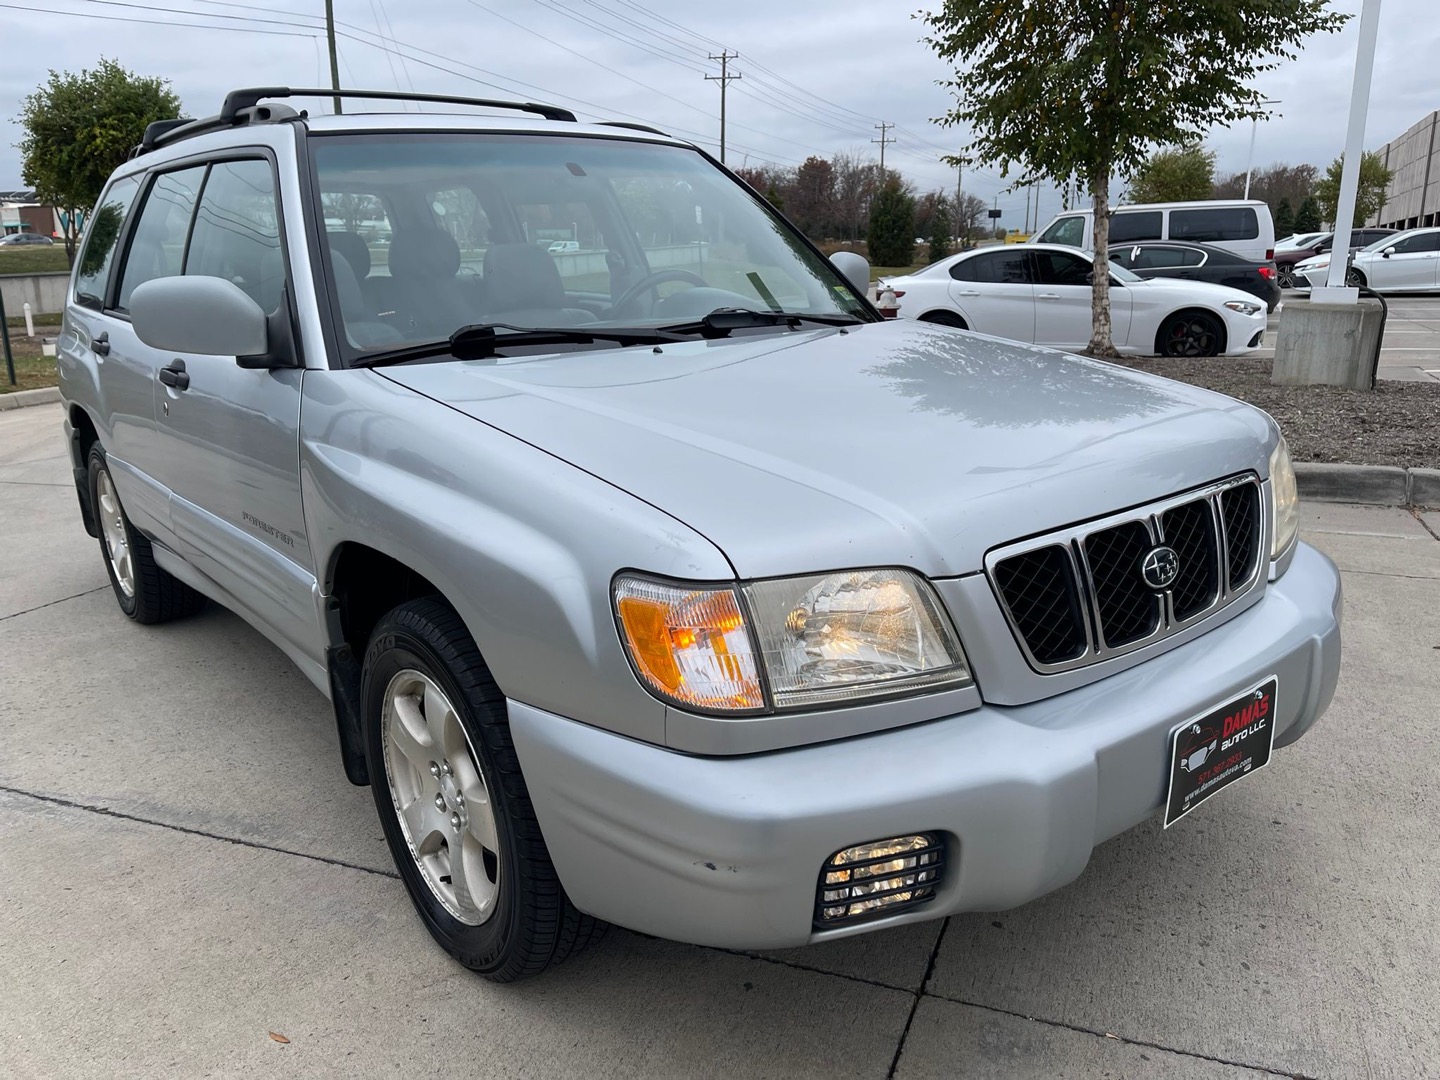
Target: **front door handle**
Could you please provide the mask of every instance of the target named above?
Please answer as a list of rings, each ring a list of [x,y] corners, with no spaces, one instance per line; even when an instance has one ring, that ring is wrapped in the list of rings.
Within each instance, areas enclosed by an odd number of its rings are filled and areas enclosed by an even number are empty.
[[[96,354],[102,356],[107,356],[110,352],[111,347],[109,341],[108,331],[104,331],[92,339],[90,349]]]
[[[177,358],[170,364],[159,369],[158,378],[162,383],[179,391],[187,389],[190,383],[190,378],[187,372],[185,362]]]
[[[1038,299],[1049,300],[1059,300],[1060,298],[1059,294],[1051,293],[1040,293],[1036,295]]]

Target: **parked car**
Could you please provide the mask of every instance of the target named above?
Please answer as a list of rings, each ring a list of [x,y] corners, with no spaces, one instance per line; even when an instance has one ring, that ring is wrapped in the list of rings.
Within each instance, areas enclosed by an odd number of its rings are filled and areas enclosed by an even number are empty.
[[[1213,245],[1257,261],[1271,260],[1275,253],[1274,225],[1268,204],[1259,200],[1204,200],[1200,201],[1124,205],[1113,208],[1109,229],[1109,245],[1116,245],[1149,240],[1176,240]],[[1033,243],[1059,244],[1093,250],[1093,210],[1063,211],[1032,239]]]
[[[1268,312],[1273,312],[1283,296],[1277,281],[1277,271],[1273,262],[1246,259],[1214,246],[1170,241],[1144,241],[1108,249],[1111,261],[1146,279],[1158,278],[1203,281],[1238,289],[1251,294],[1265,303]]]
[[[0,246],[53,246],[54,240],[50,237],[30,232],[17,232],[0,237]]]
[[[1346,279],[1348,284],[1368,287],[1381,293],[1434,291],[1440,288],[1440,226],[1387,234],[1353,255]],[[1332,256],[1326,253],[1297,265],[1296,273],[1307,286],[1324,287]]]
[[[1076,878],[1096,845],[1168,808],[1180,734],[1201,717],[1230,714],[1279,679],[1258,747],[1295,743],[1329,706],[1340,666],[1340,577],[1329,559],[1298,539],[1297,485],[1284,438],[1266,413],[1215,393],[1099,362],[911,321],[884,322],[864,298],[870,268],[852,251],[827,260],[797,229],[699,147],[654,132],[585,124],[558,107],[516,102],[517,119],[447,113],[301,115],[276,88],[232,92],[215,118],[155,124],[99,200],[119,227],[90,233],[71,280],[58,373],[82,519],[98,545],[120,612],[138,624],[175,619],[213,599],[237,612],[283,651],[334,706],[340,758],[351,781],[368,785],[401,880],[429,934],[460,963],[497,981],[532,975],[588,945],[607,921],[678,940],[740,950],[794,946],[966,911],[1013,907]],[[376,198],[395,222],[386,276],[370,279],[356,243],[326,236],[322,201],[338,192]],[[567,277],[522,223],[584,212],[595,220],[612,272]],[[481,282],[462,272],[455,241],[432,210],[435,190],[471,191],[490,224]],[[668,236],[645,227],[655,191],[683,194],[701,243],[724,233],[726,258],[680,265]],[[113,702],[115,731],[152,723],[143,698]],[[1009,250],[1024,270],[1070,251]],[[1164,293],[1118,268],[1119,294]],[[165,669],[154,680],[205,679],[205,670]],[[218,759],[206,783],[231,782]]]
[[[551,254],[558,254],[578,251],[580,246],[578,242],[574,240],[556,240],[549,244],[548,251]]]
[[[1305,282],[1297,272],[1298,264],[1330,252],[1334,241],[1334,232],[1327,232],[1311,237],[1308,243],[1281,248],[1277,246],[1274,257],[1279,284],[1283,288],[1305,288]],[[1351,230],[1350,251],[1357,251],[1376,242],[1397,234],[1395,230],[1386,228],[1364,228]]]
[[[1033,244],[981,249],[946,258],[910,275],[886,278],[884,283],[904,294],[900,316],[1015,340],[1066,349],[1083,349],[1090,341],[1092,326],[1091,256],[1072,247]],[[1240,290],[1198,281],[1161,279],[1147,280],[1111,262],[1111,331],[1117,350],[1123,354],[1189,356],[1243,355],[1259,346],[1267,324],[1266,304]]]
[[[1294,248],[1301,248],[1325,235],[1323,232],[1311,232],[1299,234],[1292,234],[1276,240],[1276,251]]]

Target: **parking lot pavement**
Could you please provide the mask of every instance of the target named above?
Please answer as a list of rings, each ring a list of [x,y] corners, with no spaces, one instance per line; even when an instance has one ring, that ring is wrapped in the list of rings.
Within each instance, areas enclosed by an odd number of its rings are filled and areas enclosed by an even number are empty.
[[[1416,1076],[1440,1075],[1440,924],[1437,920],[1440,745],[1433,720],[1440,695],[1440,539],[1406,510],[1306,505],[1305,535],[1341,564],[1347,593],[1345,666],[1334,707],[1317,729],[1263,771],[1166,831],[1154,820],[1101,847],[1076,883],[1019,910],[968,915],[807,949],[755,956],[672,944],[617,930],[592,950],[533,982],[498,988],[464,973],[428,940],[393,874],[368,793],[345,783],[326,702],[262,637],[220,608],[166,628],[139,628],[121,618],[75,507],[56,406],[0,415],[0,664],[0,1070],[6,1077],[255,1075],[742,1076]]]
[[[1406,381],[1440,381],[1440,295],[1393,295],[1386,298],[1388,309],[1378,373],[1379,378]],[[1280,320],[1283,316],[1283,302],[1281,307],[1270,314],[1266,333],[1261,349],[1248,355],[1256,357],[1272,357]],[[1284,294],[1287,300],[1305,295],[1288,289]]]

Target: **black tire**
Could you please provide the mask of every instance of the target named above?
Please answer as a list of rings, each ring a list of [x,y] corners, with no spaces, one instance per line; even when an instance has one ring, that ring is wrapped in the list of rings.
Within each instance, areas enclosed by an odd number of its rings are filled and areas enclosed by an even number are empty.
[[[1277,279],[1280,288],[1285,289],[1296,288],[1296,281],[1293,264],[1281,264],[1277,266]]]
[[[124,615],[141,624],[156,624],[194,614],[204,607],[207,598],[156,565],[150,541],[133,526],[125,512],[113,483],[103,449],[97,441],[91,448],[87,461],[89,492],[103,559],[117,601]],[[112,551],[111,535],[122,537],[129,556],[129,587],[123,584]],[[108,500],[114,505],[109,510],[102,506],[101,490],[106,484]]]
[[[964,320],[961,316],[945,311],[933,311],[920,316],[920,321],[946,326],[962,330],[969,329]]]
[[[1224,346],[1224,332],[1218,318],[1202,310],[1178,313],[1167,318],[1161,327],[1157,336],[1156,349],[1157,354],[1170,357],[1213,357],[1218,355]]]
[[[1345,284],[1349,287],[1364,287],[1368,284],[1363,273],[1354,267],[1349,267],[1347,271]]]
[[[545,844],[511,738],[503,697],[459,615],[437,596],[404,603],[386,614],[375,627],[364,661],[362,689],[366,752],[374,800],[395,863],[420,918],[436,942],[459,963],[493,982],[508,982],[536,975],[602,938],[608,925],[575,909],[562,888]],[[487,791],[499,845],[496,896],[489,917],[475,926],[455,917],[432,888],[410,848],[400,822],[385,750],[382,714],[391,681],[413,670],[433,681],[447,697],[478,762]]]

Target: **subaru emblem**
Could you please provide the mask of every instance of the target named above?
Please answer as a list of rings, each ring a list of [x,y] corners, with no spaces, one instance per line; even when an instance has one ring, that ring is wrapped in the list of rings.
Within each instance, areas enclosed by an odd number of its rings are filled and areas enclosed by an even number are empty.
[[[1145,555],[1140,565],[1141,575],[1147,586],[1156,591],[1166,590],[1173,584],[1179,573],[1179,558],[1174,549],[1164,545],[1153,548]]]

